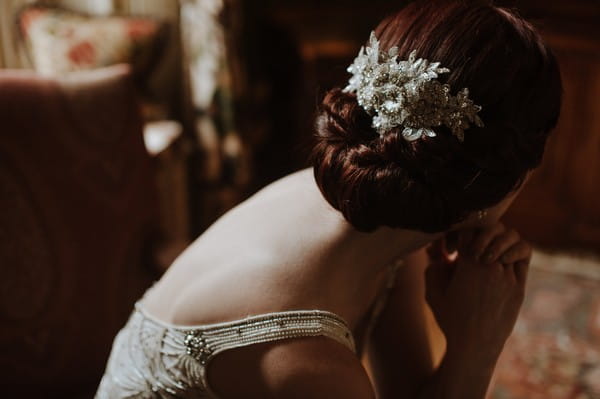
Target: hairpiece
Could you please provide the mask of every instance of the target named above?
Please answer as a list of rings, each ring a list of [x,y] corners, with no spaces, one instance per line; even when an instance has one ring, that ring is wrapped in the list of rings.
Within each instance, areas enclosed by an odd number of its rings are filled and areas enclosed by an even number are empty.
[[[450,86],[435,80],[439,74],[451,72],[448,68],[441,67],[439,62],[430,63],[427,59],[416,59],[416,49],[410,53],[408,60],[398,61],[398,47],[391,47],[387,53],[379,51],[379,42],[372,31],[368,45],[362,48],[353,63],[347,69],[352,75],[344,92],[356,93],[358,102],[369,115],[373,116],[372,127],[382,136],[393,127],[404,126],[402,136],[409,142],[425,137],[435,137],[436,133],[431,128],[445,124],[462,143],[464,139],[464,131],[470,127],[470,122],[482,128],[483,123],[477,114],[481,107],[468,98],[469,92],[465,87],[454,96],[450,94]]]

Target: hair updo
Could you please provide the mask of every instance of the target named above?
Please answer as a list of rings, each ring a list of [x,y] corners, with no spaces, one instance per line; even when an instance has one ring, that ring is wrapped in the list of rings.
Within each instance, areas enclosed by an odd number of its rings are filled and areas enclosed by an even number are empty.
[[[464,87],[469,88],[471,100],[483,107],[479,114],[485,127],[472,126],[465,131],[464,143],[459,141],[445,126],[433,128],[438,136],[409,142],[402,137],[402,126],[390,130],[382,137],[371,127],[372,119],[357,102],[356,96],[336,88],[326,93],[319,110],[315,125],[316,142],[311,155],[316,181],[325,199],[359,231],[370,232],[380,226],[398,227],[432,233],[448,230],[451,226],[463,220],[470,212],[495,205],[521,185],[526,174],[540,164],[548,134],[556,125],[559,114],[562,88],[559,70],[554,55],[529,23],[507,10],[490,5],[471,2],[448,2],[416,1],[383,21],[375,30],[382,52],[398,45],[400,59],[407,59],[412,50],[417,50],[417,57],[437,62],[452,72],[438,76],[439,81],[450,85],[453,94]]]

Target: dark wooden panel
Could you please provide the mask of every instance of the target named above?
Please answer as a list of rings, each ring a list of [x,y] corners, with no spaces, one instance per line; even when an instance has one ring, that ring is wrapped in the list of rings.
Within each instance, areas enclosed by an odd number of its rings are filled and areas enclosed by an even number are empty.
[[[554,248],[580,248],[600,251],[600,122],[598,100],[600,93],[600,41],[590,37],[553,33],[547,33],[548,40],[555,49],[560,64],[564,89],[564,97],[560,121],[548,144],[543,164],[525,188],[507,215],[507,221],[521,229],[527,237],[539,245]]]

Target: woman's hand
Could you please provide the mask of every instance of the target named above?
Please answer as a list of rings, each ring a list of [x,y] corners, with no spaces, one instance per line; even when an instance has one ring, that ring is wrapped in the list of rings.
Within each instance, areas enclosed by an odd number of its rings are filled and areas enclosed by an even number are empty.
[[[497,224],[485,229],[480,230],[474,239],[470,248],[473,256],[481,262],[489,264],[495,262],[499,262],[506,265],[515,264],[521,262],[522,266],[525,262],[528,266],[531,256],[531,247],[526,241],[522,240],[518,232],[513,229],[506,229],[502,223]]]
[[[513,230],[507,230],[499,224],[484,229],[464,231],[454,236],[454,243],[449,242],[448,249],[444,240],[434,243],[430,249],[430,263],[426,275],[427,286],[426,297],[439,324],[447,339],[447,352],[460,353],[474,361],[495,362],[514,326],[523,300],[531,249]],[[455,249],[459,252],[454,260],[448,257],[448,252]]]

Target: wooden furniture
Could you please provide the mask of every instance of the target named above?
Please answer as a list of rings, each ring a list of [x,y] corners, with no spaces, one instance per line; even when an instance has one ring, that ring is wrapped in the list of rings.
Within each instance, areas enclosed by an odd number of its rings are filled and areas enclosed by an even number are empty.
[[[5,397],[91,398],[102,375],[114,336],[126,321],[134,302],[157,276],[151,263],[151,239],[156,229],[157,211],[154,175],[142,138],[142,120],[126,66],[117,66],[59,81],[41,78],[29,72],[0,70],[0,334],[0,386]]]
[[[190,244],[190,230],[188,164],[191,149],[189,143],[182,134],[183,128],[179,122],[171,120],[147,122],[144,125],[144,140],[146,149],[151,156],[156,179],[157,192],[158,196],[160,236],[155,249],[155,262],[159,271],[165,271],[180,253]]]

